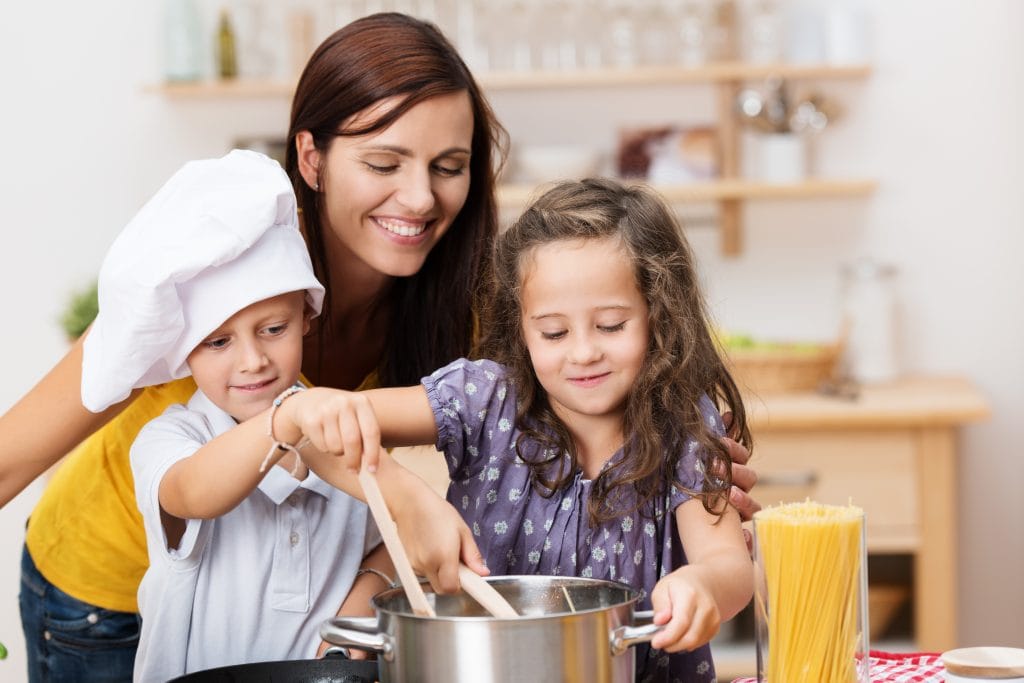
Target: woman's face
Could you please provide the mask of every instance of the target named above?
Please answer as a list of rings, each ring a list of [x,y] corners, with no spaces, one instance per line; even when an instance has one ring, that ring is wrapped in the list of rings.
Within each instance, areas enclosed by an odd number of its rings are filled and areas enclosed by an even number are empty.
[[[473,129],[473,114],[469,94],[462,91],[425,100],[414,106],[386,129],[359,137],[336,137],[327,149],[318,182],[325,195],[325,232],[329,241],[373,270],[388,276],[409,276],[419,271],[430,251],[447,231],[466,200],[470,184],[470,160]],[[399,103],[398,98],[388,98],[355,116],[342,126],[362,126]]]

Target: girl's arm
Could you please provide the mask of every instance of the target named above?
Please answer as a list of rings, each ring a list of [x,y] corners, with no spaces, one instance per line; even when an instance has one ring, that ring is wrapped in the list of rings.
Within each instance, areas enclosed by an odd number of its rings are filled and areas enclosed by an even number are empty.
[[[4,506],[37,477],[57,462],[82,441],[116,415],[131,401],[131,397],[99,414],[90,412],[81,403],[82,348],[84,334],[54,367],[23,397],[0,418],[0,443],[4,444],[0,458],[0,507]]]
[[[422,386],[369,392],[352,392],[323,388],[314,388],[294,394],[284,400],[274,414],[273,436],[280,442],[296,444],[305,436],[317,452],[337,457],[322,459],[313,451],[304,454],[321,479],[363,500],[356,475],[365,452],[367,464],[380,462],[381,433],[388,435],[387,445],[431,442],[436,436],[432,414]],[[161,479],[159,491],[161,508],[169,514],[182,519],[211,519],[229,512],[254,490],[265,474],[259,468],[272,444],[269,434],[269,421],[272,409],[268,408],[205,444],[190,456],[175,463]],[[379,393],[372,405],[365,394]]]
[[[454,509],[434,493],[426,483],[380,451],[380,433],[388,435],[388,445],[429,442],[437,437],[432,415],[423,387],[356,392],[316,388],[294,394],[283,401],[274,416],[274,436],[278,441],[295,444],[305,436],[313,445],[302,450],[303,460],[325,481],[360,500],[365,500],[357,475],[359,464],[355,453],[373,452],[378,480],[414,567],[428,578],[437,592],[454,592],[459,586],[457,575],[459,559],[482,575],[488,573],[470,531]],[[272,444],[268,431],[270,408],[215,438],[168,469],[159,485],[160,508],[172,517],[182,519],[211,519],[229,512],[254,490],[264,475],[258,470]],[[364,394],[376,393],[372,408]]]
[[[708,642],[717,632],[721,622],[733,617],[749,602],[753,592],[753,566],[741,531],[739,514],[730,506],[716,524],[716,517],[705,510],[699,497],[677,506],[675,514],[681,542],[689,564],[680,567],[659,581],[652,592],[652,604],[655,612],[654,623],[666,625],[651,641],[652,647],[674,652],[694,649]]]
[[[434,443],[437,439],[437,427],[423,385],[352,392],[313,389],[303,392],[281,404],[281,422],[275,420],[275,436],[290,443],[304,434],[321,453],[312,454],[303,449],[304,460],[322,479],[360,499],[365,500],[356,475],[359,466],[376,467],[376,477],[414,568],[428,579],[436,592],[451,593],[459,590],[458,565],[459,560],[481,576],[489,573],[470,530],[456,510],[435,492],[427,483],[392,459],[380,446],[392,447]]]

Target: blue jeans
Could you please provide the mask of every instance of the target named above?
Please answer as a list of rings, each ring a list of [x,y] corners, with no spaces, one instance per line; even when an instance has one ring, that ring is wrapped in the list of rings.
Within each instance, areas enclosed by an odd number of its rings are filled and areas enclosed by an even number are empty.
[[[19,600],[21,617],[26,643],[29,683],[118,683],[131,681],[141,622],[138,614],[106,610],[81,601],[63,592],[44,578],[37,569],[26,547],[23,551]]]

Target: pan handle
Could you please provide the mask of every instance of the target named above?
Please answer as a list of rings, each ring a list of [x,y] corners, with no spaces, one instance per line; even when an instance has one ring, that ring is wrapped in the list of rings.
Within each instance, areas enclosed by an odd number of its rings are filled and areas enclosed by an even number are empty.
[[[648,642],[664,627],[651,623],[640,625],[619,626],[612,631],[610,642],[612,655],[617,656],[622,654],[634,645]],[[634,621],[649,621],[653,619],[653,610],[634,612]]]
[[[320,630],[320,635],[323,640],[334,645],[375,653],[386,661],[391,661],[394,656],[394,650],[393,639],[386,634],[378,632],[377,617],[337,617],[322,623]]]

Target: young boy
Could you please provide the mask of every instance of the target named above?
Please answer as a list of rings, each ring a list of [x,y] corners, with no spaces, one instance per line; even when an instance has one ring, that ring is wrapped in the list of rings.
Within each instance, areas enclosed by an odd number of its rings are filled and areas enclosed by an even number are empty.
[[[302,336],[322,305],[324,289],[316,279],[298,226],[291,184],[277,163],[261,155],[237,150],[222,158],[188,163],[144,207],[112,245],[100,272],[100,311],[84,346],[82,403],[97,412],[126,397],[131,389],[192,376],[198,388],[186,405],[173,405],[143,428],[130,451],[136,498],[144,520],[150,565],[138,592],[142,629],[135,667],[136,681],[164,681],[189,672],[245,662],[309,658],[318,654],[320,624],[337,613],[370,614],[369,597],[386,586],[380,577],[394,572],[366,506],[330,484],[361,494],[355,477],[335,454],[278,443],[271,426],[278,404],[301,389]],[[327,416],[303,416],[305,427],[331,421]]]

